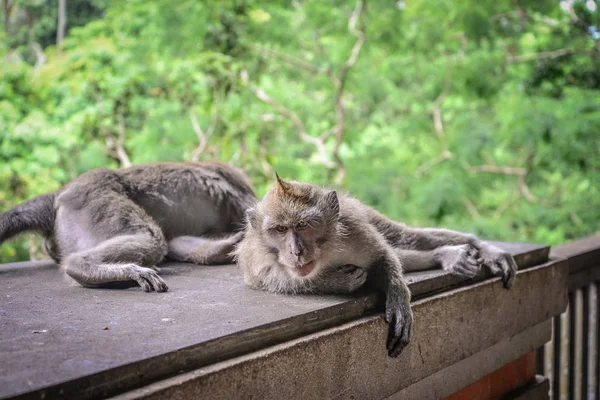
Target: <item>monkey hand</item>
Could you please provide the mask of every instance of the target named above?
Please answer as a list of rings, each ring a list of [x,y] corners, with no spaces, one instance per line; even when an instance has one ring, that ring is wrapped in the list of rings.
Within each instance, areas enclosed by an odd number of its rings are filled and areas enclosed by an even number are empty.
[[[364,285],[367,279],[367,270],[351,264],[346,264],[325,270],[324,272],[324,276],[322,276],[319,283],[321,287],[320,290],[335,293],[350,293],[355,291]]]
[[[484,264],[495,276],[501,276],[505,288],[510,288],[514,281],[518,267],[514,259],[511,254],[505,251],[487,243],[482,243],[478,245],[479,254]]]
[[[413,316],[410,304],[410,293],[408,288],[403,283],[398,285],[391,285],[387,294],[385,319],[388,324],[387,350],[390,357],[398,357],[402,351],[410,341],[413,320]]]
[[[444,246],[436,249],[436,255],[443,269],[457,275],[464,276],[470,278],[477,276],[482,271],[483,267],[487,267],[494,275],[502,277],[503,283],[506,288],[510,288],[514,280],[517,269],[517,265],[512,256],[508,253],[494,246],[485,243],[481,243],[476,246],[469,244],[462,245]]]
[[[437,259],[443,269],[453,274],[470,278],[474,277],[480,273],[482,269],[484,260],[480,255],[479,250],[475,247],[469,244],[462,245],[454,245],[442,246],[435,250]]]

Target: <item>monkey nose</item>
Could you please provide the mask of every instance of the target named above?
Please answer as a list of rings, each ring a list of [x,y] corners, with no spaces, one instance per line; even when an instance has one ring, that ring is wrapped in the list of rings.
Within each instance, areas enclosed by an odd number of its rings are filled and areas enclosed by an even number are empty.
[[[291,250],[291,252],[294,256],[298,257],[302,256],[303,252],[303,248],[295,248]]]

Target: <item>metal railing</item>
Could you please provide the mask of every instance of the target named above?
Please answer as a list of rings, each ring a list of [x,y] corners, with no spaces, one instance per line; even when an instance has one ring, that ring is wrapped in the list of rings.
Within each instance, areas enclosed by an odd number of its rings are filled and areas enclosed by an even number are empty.
[[[550,395],[552,399],[585,400],[600,400],[600,320],[599,316],[600,306],[600,234],[558,247],[552,250],[550,256],[568,259],[569,266],[569,306],[565,313],[553,319],[553,329],[552,340],[537,351],[537,372],[549,377],[551,381],[551,391]]]

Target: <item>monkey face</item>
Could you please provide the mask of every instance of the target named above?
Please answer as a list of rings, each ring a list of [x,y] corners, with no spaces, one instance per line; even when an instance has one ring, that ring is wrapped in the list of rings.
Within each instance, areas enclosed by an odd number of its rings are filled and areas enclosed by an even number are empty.
[[[263,243],[267,245],[278,258],[280,264],[288,268],[295,274],[302,277],[307,276],[312,273],[319,264],[322,248],[331,236],[332,232],[336,232],[339,215],[339,204],[336,192],[317,189],[310,185],[294,182],[285,182],[278,177],[278,186],[267,193],[255,209],[249,210],[248,221],[253,230],[258,231]]]
[[[278,256],[278,261],[283,265],[289,268],[296,274],[300,276],[308,276],[314,269],[320,253],[320,244],[323,240],[322,237],[324,233],[322,218],[316,215],[308,216],[315,213],[305,213],[294,218],[285,218],[269,217],[265,218],[265,226],[263,231],[274,249]]]

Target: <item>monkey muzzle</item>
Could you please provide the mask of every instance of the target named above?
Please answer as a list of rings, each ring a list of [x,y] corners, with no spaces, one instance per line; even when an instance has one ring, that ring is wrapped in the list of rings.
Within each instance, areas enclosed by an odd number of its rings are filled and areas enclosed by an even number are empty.
[[[305,264],[294,268],[294,272],[300,276],[306,276],[310,274],[315,268],[316,264],[316,261],[312,261]]]

